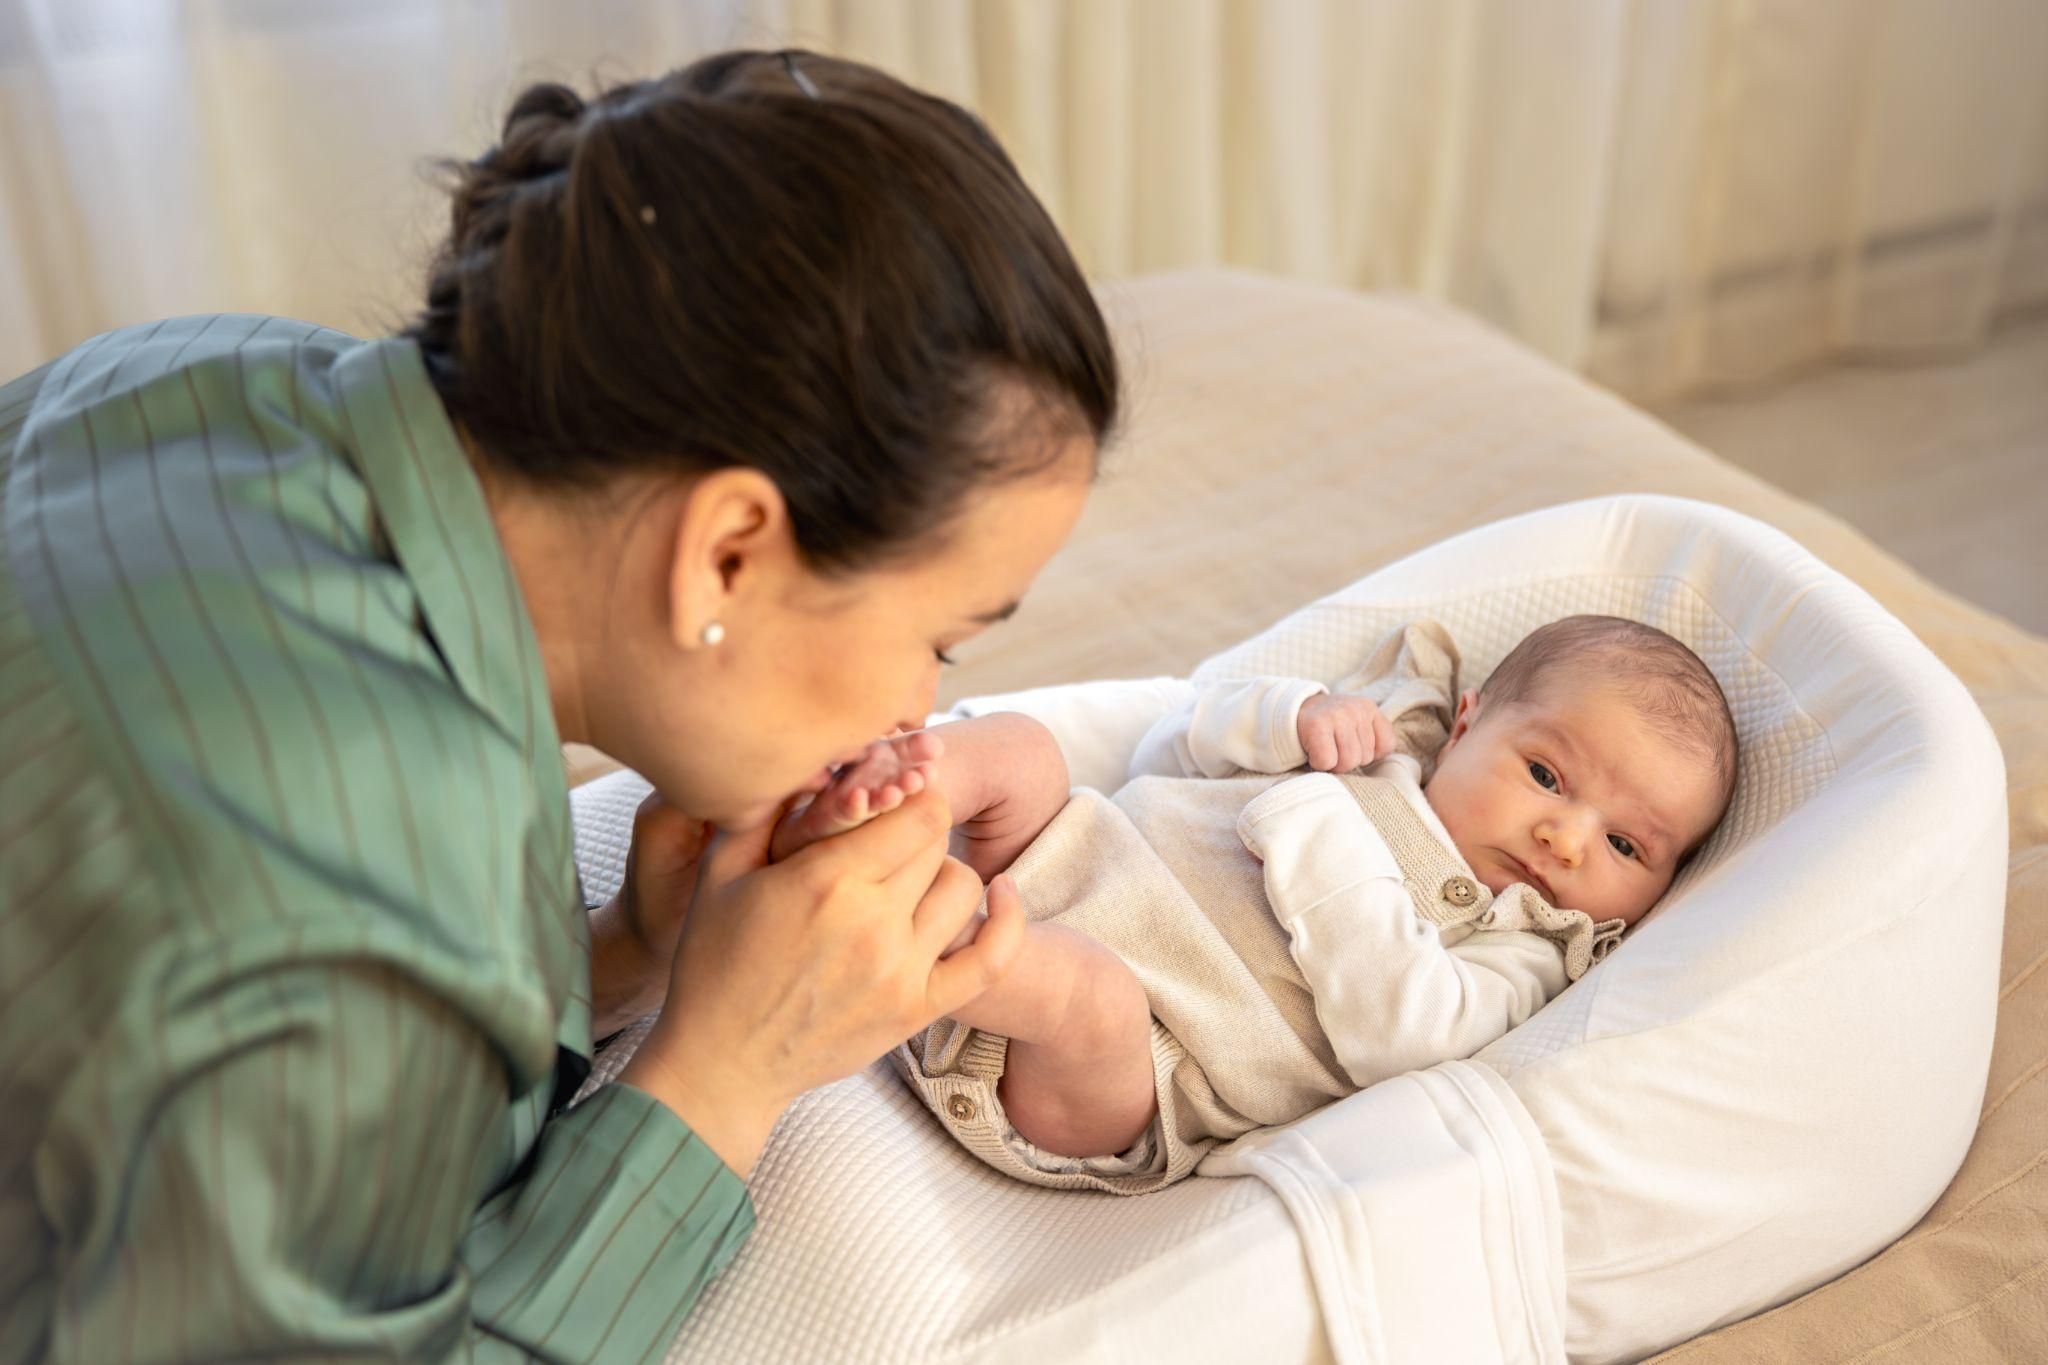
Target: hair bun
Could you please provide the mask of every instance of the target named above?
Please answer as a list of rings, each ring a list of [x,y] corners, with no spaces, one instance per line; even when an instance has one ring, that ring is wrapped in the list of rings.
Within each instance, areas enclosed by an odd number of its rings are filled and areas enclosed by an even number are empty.
[[[546,82],[530,85],[517,96],[506,116],[501,132],[501,140],[512,141],[519,131],[519,125],[530,119],[545,119],[552,123],[573,123],[581,117],[586,107],[585,102],[576,91],[561,83]]]
[[[472,161],[443,163],[452,174],[451,213],[452,242],[464,252],[493,244],[505,234],[514,200],[535,184],[567,173],[580,137],[586,102],[568,86],[552,82],[530,85],[519,94],[503,122],[500,143]]]

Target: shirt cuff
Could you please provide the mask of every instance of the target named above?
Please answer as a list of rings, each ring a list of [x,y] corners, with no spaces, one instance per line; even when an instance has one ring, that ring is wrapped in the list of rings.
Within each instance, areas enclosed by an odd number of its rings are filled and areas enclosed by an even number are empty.
[[[754,1226],[754,1213],[743,1181],[670,1110],[637,1088],[612,1083],[546,1124],[521,1182],[491,1203],[464,1246],[464,1260],[476,1277],[472,1312],[483,1329],[542,1358],[657,1360],[706,1284],[729,1262]]]

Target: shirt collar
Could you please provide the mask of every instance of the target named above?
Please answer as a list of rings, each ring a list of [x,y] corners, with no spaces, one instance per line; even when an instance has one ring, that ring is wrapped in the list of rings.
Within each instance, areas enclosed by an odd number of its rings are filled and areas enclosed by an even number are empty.
[[[332,374],[355,458],[400,565],[413,586],[430,634],[463,693],[530,757],[543,756],[559,766],[558,745],[539,644],[480,485],[413,342],[402,338],[367,341],[338,360]]]

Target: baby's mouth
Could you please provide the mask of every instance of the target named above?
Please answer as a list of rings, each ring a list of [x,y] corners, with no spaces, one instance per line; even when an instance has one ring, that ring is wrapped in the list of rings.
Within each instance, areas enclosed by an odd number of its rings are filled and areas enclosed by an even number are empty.
[[[1518,858],[1501,850],[1502,856],[1519,875],[1518,879],[1538,890],[1546,901],[1555,904],[1555,897],[1548,883]]]

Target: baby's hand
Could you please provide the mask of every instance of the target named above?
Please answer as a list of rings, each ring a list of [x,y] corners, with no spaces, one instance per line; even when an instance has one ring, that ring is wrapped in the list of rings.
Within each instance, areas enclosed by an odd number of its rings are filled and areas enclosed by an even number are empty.
[[[861,757],[837,770],[828,785],[808,802],[783,817],[771,837],[770,860],[780,860],[817,841],[858,826],[901,805],[904,800],[926,788],[931,778],[931,765],[944,750],[940,739],[927,730],[885,737],[870,744]]]
[[[1396,745],[1391,724],[1374,702],[1356,695],[1317,695],[1303,704],[1298,716],[1298,731],[1310,767],[1316,771],[1351,772],[1393,752]]]

